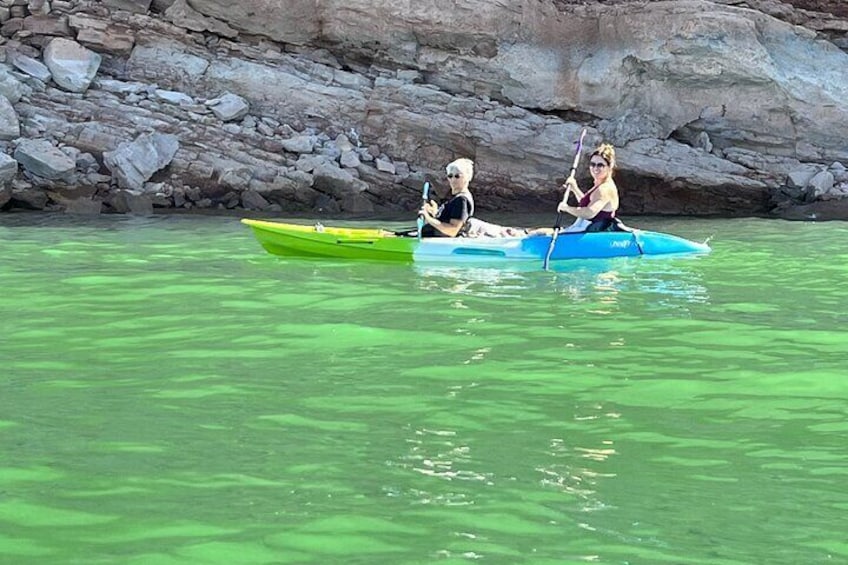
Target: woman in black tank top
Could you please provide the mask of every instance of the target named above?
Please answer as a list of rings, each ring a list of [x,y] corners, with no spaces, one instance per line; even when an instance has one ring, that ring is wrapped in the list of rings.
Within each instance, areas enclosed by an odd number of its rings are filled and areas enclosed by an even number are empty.
[[[423,217],[425,224],[422,230],[422,237],[456,237],[461,233],[467,221],[474,214],[474,202],[468,186],[473,176],[473,162],[465,157],[454,161],[447,165],[446,171],[451,190],[451,199],[439,206],[432,200],[423,206],[420,212]]]

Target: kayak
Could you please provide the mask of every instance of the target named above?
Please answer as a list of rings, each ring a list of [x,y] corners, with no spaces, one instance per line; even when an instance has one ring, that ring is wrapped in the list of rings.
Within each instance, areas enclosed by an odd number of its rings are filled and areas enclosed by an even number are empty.
[[[552,237],[548,234],[521,235],[506,237],[488,237],[426,238],[404,237],[387,230],[291,224],[249,219],[240,221],[250,227],[262,247],[271,254],[282,256],[339,258],[415,263],[422,262],[461,262],[542,261],[546,256]],[[698,243],[673,235],[650,231],[635,230],[629,231],[562,233],[558,235],[549,260],[626,257],[679,254],[707,253],[711,250],[706,243]]]

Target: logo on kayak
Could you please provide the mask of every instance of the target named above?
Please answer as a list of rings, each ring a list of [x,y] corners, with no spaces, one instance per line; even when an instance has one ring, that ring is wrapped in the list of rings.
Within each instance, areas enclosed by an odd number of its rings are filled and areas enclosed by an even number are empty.
[[[626,248],[630,247],[631,243],[631,240],[621,240],[619,241],[613,241],[610,243],[610,247],[613,248]]]

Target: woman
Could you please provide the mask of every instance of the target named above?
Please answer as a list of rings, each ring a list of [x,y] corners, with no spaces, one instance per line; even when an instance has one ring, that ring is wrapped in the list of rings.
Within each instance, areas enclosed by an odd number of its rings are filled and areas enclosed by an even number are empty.
[[[617,186],[613,180],[612,175],[615,164],[615,151],[611,144],[601,144],[591,155],[589,161],[589,169],[594,182],[593,186],[584,193],[580,190],[574,177],[570,176],[564,184],[565,192],[563,199],[558,206],[557,211],[568,213],[577,218],[574,223],[563,231],[568,232],[586,232],[609,231],[617,229],[618,224],[616,213],[619,207],[619,196]],[[568,204],[569,195],[573,193],[577,199],[577,206],[572,206]]]
[[[474,212],[474,200],[468,188],[469,183],[473,177],[473,162],[466,158],[461,158],[449,163],[446,167],[447,178],[451,189],[451,198],[439,207],[432,201],[425,204],[420,211],[425,223],[422,232],[422,237],[457,237],[463,231],[467,222]]]

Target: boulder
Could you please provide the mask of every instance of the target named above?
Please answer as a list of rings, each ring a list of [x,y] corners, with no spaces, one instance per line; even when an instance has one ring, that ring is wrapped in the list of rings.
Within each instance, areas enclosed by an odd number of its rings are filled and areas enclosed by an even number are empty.
[[[87,186],[79,185],[75,186],[52,190],[47,191],[51,200],[63,208],[65,214],[73,214],[90,216],[99,214],[103,205],[103,201],[94,196],[98,188],[92,185]]]
[[[7,98],[0,96],[0,140],[10,140],[18,138],[21,134],[20,121],[18,116],[14,108]]]
[[[171,161],[179,148],[179,142],[177,137],[171,134],[152,133],[139,135],[134,141],[122,143],[113,151],[103,153],[104,163],[117,180],[120,187],[138,191],[142,191],[145,183],[154,173],[168,165]]]
[[[261,195],[257,192],[252,190],[246,190],[241,195],[241,202],[244,209],[249,210],[264,210],[270,207],[271,204]]]
[[[44,210],[48,203],[48,197],[45,191],[29,187],[15,188],[13,187],[11,193],[11,205],[16,207],[33,210]]]
[[[100,65],[102,59],[100,55],[69,39],[57,38],[49,42],[45,48],[43,56],[45,64],[52,75],[54,82],[62,88],[71,92],[81,93],[86,91],[94,78]]]
[[[376,167],[378,171],[383,172],[394,175],[397,170],[392,162],[385,158],[378,158],[375,162]]]
[[[146,92],[149,87],[149,85],[139,82],[128,82],[119,80],[100,78],[96,78],[94,82],[95,86],[105,91],[123,95],[130,94],[140,94]]]
[[[824,196],[829,194],[834,188],[834,176],[830,171],[824,170],[814,175],[808,182],[805,191],[806,200],[810,202],[825,199]]]
[[[58,36],[70,37],[72,33],[66,16],[56,17],[56,16],[41,14],[34,14],[24,18],[23,23],[23,30],[37,35]]]
[[[14,51],[7,54],[7,60],[15,67],[26,74],[36,78],[46,83],[50,80],[51,76],[50,70],[41,62],[33,58]]]
[[[13,104],[18,102],[23,96],[31,94],[32,90],[29,86],[25,85],[13,75],[8,67],[4,65],[0,67],[0,95],[6,98]]]
[[[68,178],[75,172],[76,162],[65,154],[46,139],[27,139],[20,142],[15,150],[14,155],[15,160],[31,173],[48,180],[56,180]]]
[[[18,162],[7,154],[0,152],[0,187],[5,187],[13,179],[14,179],[18,171]],[[0,203],[1,207],[4,203]]]
[[[50,1],[46,0],[18,0],[27,5],[28,10],[30,14],[43,15],[49,14],[51,9]]]
[[[369,187],[366,183],[356,178],[347,170],[343,170],[333,164],[327,164],[325,163],[316,168],[313,173],[313,188],[318,191],[340,199],[352,194],[363,192]]]
[[[190,96],[181,92],[161,89],[156,89],[153,94],[156,99],[172,104],[179,105],[190,105],[194,104],[194,99]]]
[[[244,191],[249,185],[252,175],[251,171],[245,167],[229,167],[224,169],[220,172],[218,181],[220,185],[231,188],[237,191]]]
[[[791,188],[805,188],[813,177],[820,171],[820,166],[814,165],[805,165],[790,172],[787,177],[787,185]]]
[[[153,203],[150,195],[140,194],[134,191],[126,190],[117,190],[108,202],[115,212],[124,214],[128,213],[136,215],[153,215]]]
[[[343,151],[340,157],[339,161],[341,166],[347,168],[357,168],[361,163],[361,162],[356,152],[351,150]]]
[[[63,204],[65,214],[82,215],[99,215],[101,212],[103,203],[100,199],[82,198],[64,201]]]
[[[310,155],[302,154],[295,163],[296,170],[305,173],[311,173],[323,165],[332,166],[332,164],[324,155]]]
[[[313,153],[314,149],[318,142],[317,137],[313,135],[299,135],[282,141],[282,145],[285,150],[293,153],[306,154]]]
[[[249,105],[245,99],[237,95],[231,93],[227,93],[222,96],[208,101],[206,103],[216,117],[225,122],[236,120],[246,116],[249,110]]]
[[[374,204],[362,193],[344,195],[340,202],[340,207],[342,211],[352,213],[369,213],[374,212]]]

